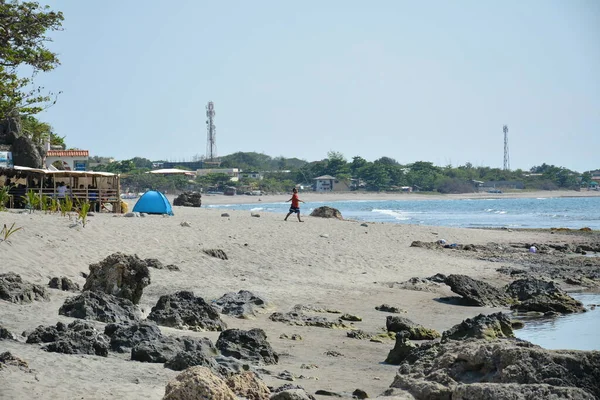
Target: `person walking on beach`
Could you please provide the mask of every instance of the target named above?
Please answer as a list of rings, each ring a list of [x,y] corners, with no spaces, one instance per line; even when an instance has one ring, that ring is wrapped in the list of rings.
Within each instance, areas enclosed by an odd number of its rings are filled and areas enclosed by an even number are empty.
[[[300,217],[300,211],[299,202],[305,203],[303,202],[305,201],[300,200],[298,196],[298,192],[296,188],[293,188],[293,193],[291,199],[287,200],[286,202],[292,201],[291,202],[291,206],[288,213],[283,221],[287,221],[288,217],[293,213],[296,213],[298,218],[299,222],[303,222]]]

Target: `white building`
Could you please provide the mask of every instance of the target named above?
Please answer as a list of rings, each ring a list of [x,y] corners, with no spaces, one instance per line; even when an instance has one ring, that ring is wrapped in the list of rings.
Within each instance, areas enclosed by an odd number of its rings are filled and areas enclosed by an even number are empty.
[[[47,150],[45,161],[45,166],[47,170],[54,163],[58,161],[62,164],[63,169],[67,171],[86,171],[87,162],[89,157],[89,150]]]
[[[205,169],[200,169],[196,170],[196,176],[205,176],[211,174],[225,174],[230,177],[230,181],[235,182],[239,181],[240,172],[241,172],[239,168],[228,168],[230,169],[222,168],[209,168]]]

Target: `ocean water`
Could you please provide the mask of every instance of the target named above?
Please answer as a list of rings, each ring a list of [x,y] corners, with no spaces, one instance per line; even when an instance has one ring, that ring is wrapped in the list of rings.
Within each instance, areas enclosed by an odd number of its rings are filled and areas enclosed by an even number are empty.
[[[301,205],[302,214],[306,215],[316,208],[325,205],[339,209],[345,218],[363,221],[439,226],[470,227],[542,228],[559,227],[578,229],[584,227],[600,230],[600,196],[598,197],[549,198],[466,199],[438,200],[367,200],[354,201],[310,202]],[[222,205],[210,205],[206,207],[239,210],[247,210],[280,213],[287,213],[290,203],[261,203],[254,202],[250,204]]]
[[[530,319],[530,320],[519,318],[525,322],[524,328],[515,331],[516,337],[529,341],[548,349],[600,350],[600,306],[592,310],[590,306],[593,304],[600,305],[600,295],[595,293],[581,293],[570,295],[581,302],[589,309],[586,313],[566,315],[549,319]]]

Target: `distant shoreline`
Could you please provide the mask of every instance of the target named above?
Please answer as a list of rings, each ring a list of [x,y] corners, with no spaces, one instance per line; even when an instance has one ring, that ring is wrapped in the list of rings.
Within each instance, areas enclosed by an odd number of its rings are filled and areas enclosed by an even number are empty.
[[[386,200],[409,201],[448,200],[504,199],[509,198],[568,198],[591,197],[600,197],[600,191],[583,191],[579,192],[562,190],[564,191],[544,191],[508,192],[500,194],[494,193],[441,194],[401,193],[380,193],[358,192],[336,192],[332,193],[300,192],[300,199],[308,202],[361,201]],[[285,202],[290,199],[290,194],[254,196],[243,195],[229,196],[221,195],[203,194],[202,199],[202,205],[244,204]],[[170,200],[175,197],[169,195]]]

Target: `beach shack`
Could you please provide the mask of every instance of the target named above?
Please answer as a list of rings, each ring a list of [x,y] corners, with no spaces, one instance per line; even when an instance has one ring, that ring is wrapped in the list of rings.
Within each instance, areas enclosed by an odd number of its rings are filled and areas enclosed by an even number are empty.
[[[83,171],[56,171],[18,166],[10,168],[0,168],[0,186],[8,187],[9,200],[7,206],[11,208],[24,208],[26,204],[26,197],[29,192],[36,194],[38,198],[61,199],[68,197],[76,204],[87,201],[93,206],[92,210],[100,212],[104,211],[117,213],[121,211],[120,188],[120,178],[118,174],[105,172]]]

